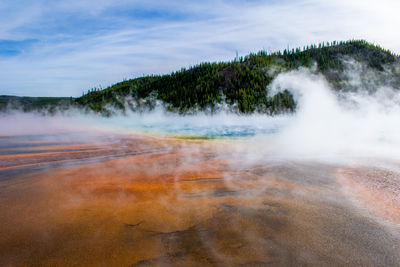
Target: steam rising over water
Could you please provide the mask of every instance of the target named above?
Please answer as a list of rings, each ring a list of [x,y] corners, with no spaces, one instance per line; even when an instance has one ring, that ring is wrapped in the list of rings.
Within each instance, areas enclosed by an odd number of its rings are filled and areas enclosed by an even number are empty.
[[[298,104],[296,113],[276,116],[258,115],[240,115],[223,112],[213,115],[202,114],[183,116],[167,113],[160,109],[147,113],[107,118],[74,110],[54,116],[12,111],[0,117],[0,199],[0,264],[50,265],[55,264],[97,266],[102,264],[119,266],[136,265],[184,266],[196,264],[205,265],[296,265],[376,265],[395,266],[400,260],[400,236],[392,223],[389,228],[385,220],[400,223],[398,195],[399,189],[400,130],[399,93],[395,89],[377,86],[374,93],[335,93],[323,77],[301,70],[279,75],[269,88],[272,93],[286,89],[292,92]],[[216,138],[209,143],[165,137],[165,135]],[[385,171],[374,166],[384,164]],[[378,216],[371,216],[364,207]],[[360,162],[369,166],[360,168]]]
[[[323,76],[313,74],[306,70],[281,74],[276,77],[269,89],[272,94],[285,89],[291,91],[297,103],[297,110],[295,114],[289,115],[270,116],[262,114],[244,115],[238,115],[223,111],[218,114],[208,115],[201,113],[183,116],[164,112],[161,108],[142,114],[134,113],[107,118],[91,114],[83,114],[78,110],[72,110],[63,115],[51,116],[44,116],[11,112],[0,117],[1,124],[0,135],[43,134],[62,132],[117,132],[121,133],[138,132],[201,137],[222,138],[235,138],[263,144],[263,151],[284,157],[336,158],[349,157],[369,157],[400,158],[400,94],[398,90],[377,84],[374,92],[368,93],[361,89],[357,92],[338,93],[333,90]]]

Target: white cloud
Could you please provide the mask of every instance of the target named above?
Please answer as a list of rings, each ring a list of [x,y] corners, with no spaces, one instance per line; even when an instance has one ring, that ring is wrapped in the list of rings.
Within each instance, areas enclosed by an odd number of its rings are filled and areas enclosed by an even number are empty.
[[[26,53],[19,56],[0,59],[0,94],[49,95],[78,95],[83,91],[91,87],[101,85],[106,86],[124,79],[154,73],[166,73],[204,61],[215,61],[233,59],[236,49],[242,55],[262,49],[277,50],[289,47],[301,46],[316,42],[360,38],[377,43],[398,53],[400,52],[400,39],[396,36],[397,28],[400,24],[400,17],[395,13],[399,10],[400,2],[385,0],[378,3],[370,0],[362,1],[321,1],[311,0],[289,1],[248,1],[208,1],[193,3],[186,1],[173,1],[169,3],[154,1],[96,1],[96,5],[91,1],[59,1],[47,6],[37,1],[34,10],[14,8],[11,2],[4,8],[0,6],[1,18],[0,39],[38,39],[42,41]],[[155,19],[145,20],[117,13],[110,15],[110,10],[123,8],[130,10],[137,8],[157,9],[186,15],[185,19]],[[80,33],[80,26],[67,21],[70,16],[82,17],[87,16],[91,23],[105,24],[107,26],[88,28],[90,32]],[[68,23],[77,28],[74,35],[74,30],[46,33],[39,30],[44,22],[48,23],[49,17],[55,25],[55,29],[66,27]]]

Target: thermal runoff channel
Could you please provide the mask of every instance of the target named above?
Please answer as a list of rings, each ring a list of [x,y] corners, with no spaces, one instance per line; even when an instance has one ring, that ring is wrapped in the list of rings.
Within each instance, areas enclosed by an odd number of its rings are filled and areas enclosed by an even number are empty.
[[[48,114],[10,110],[1,115],[0,164],[0,265],[9,266],[145,266],[149,265],[168,266],[214,265],[223,266],[246,265],[250,266],[331,265],[396,266],[400,261],[400,198],[400,121],[399,92],[389,86],[377,87],[373,93],[336,93],[323,76],[306,70],[299,70],[278,75],[270,85],[270,94],[279,93],[283,88],[294,94],[297,112],[271,116],[261,114],[243,115],[224,110],[211,114],[205,112],[183,115],[167,112],[160,107],[145,113],[130,113],[106,117],[72,108],[62,113]]]

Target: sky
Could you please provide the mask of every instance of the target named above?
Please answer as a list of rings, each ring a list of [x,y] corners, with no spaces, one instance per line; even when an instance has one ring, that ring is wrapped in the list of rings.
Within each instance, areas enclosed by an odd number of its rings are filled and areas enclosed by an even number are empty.
[[[394,0],[328,0],[280,0],[203,0],[199,1],[177,0],[162,1],[150,0],[82,0],[78,1],[66,0],[0,0],[0,95],[39,96],[80,96],[84,92],[93,87],[103,88],[123,80],[151,74],[164,74],[207,61],[222,61],[234,59],[237,51],[240,56],[261,50],[274,51],[325,41],[356,39],[364,39],[400,54],[400,38],[397,33],[400,26],[400,1]]]

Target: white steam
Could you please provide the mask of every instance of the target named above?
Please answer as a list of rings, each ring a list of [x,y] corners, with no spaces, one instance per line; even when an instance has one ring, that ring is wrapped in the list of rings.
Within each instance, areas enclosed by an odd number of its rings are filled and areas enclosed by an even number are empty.
[[[394,89],[386,87],[377,87],[374,93],[368,93],[364,91],[349,93],[335,93],[323,76],[313,74],[305,70],[281,74],[273,81],[271,88],[273,92],[285,89],[289,90],[294,96],[297,102],[297,110],[292,119],[281,132],[272,138],[267,138],[269,144],[275,149],[274,153],[279,155],[299,158],[326,159],[345,159],[351,157],[373,158],[380,157],[393,159],[400,158],[400,93]]]
[[[259,114],[249,115],[242,115],[234,114],[228,111],[221,111],[219,114],[209,115],[200,112],[195,115],[183,115],[167,112],[160,107],[151,111],[143,112],[126,112],[124,115],[116,111],[114,116],[110,117],[104,117],[98,114],[86,113],[84,111],[76,109],[54,115],[46,115],[35,113],[24,113],[20,111],[12,111],[2,115],[0,113],[0,122],[2,126],[0,129],[0,135],[53,134],[67,132],[106,132],[129,133],[135,132],[144,133],[166,134],[171,135],[204,136],[222,138],[231,137],[245,137],[254,136],[260,134],[269,134],[277,132],[287,120],[287,116],[273,117]]]
[[[241,137],[238,142],[238,150],[244,153],[264,157],[275,157],[284,159],[345,160],[351,158],[371,158],[400,159],[400,92],[396,89],[377,85],[373,93],[362,90],[362,85],[356,83],[358,72],[347,74],[353,77],[351,87],[359,86],[360,90],[354,92],[338,93],[333,89],[322,75],[313,74],[305,69],[278,75],[269,88],[273,94],[286,89],[292,93],[297,103],[296,114],[273,117],[259,114],[245,116],[224,112],[214,115],[199,114],[182,116],[165,112],[159,109],[146,113],[133,113],[107,118],[92,114],[83,114],[77,109],[62,115],[44,116],[32,113],[13,112],[0,115],[0,135],[12,135],[43,134],[69,132],[101,132],[108,131],[120,133],[142,132],[162,134],[220,137],[224,138]]]

